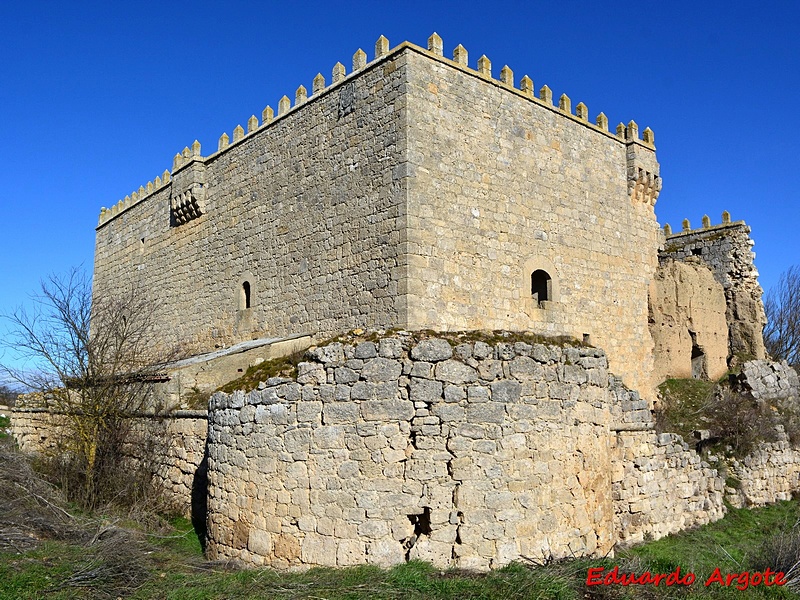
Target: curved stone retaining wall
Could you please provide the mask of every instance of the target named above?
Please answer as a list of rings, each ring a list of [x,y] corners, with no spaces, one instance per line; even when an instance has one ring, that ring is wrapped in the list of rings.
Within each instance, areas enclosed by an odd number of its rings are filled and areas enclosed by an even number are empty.
[[[238,559],[247,564],[291,568],[316,565],[393,564],[417,557],[443,567],[490,569],[523,557],[538,558],[609,554],[616,542],[648,533],[658,536],[685,525],[706,522],[722,515],[721,493],[708,494],[715,471],[691,458],[679,439],[659,440],[652,431],[647,403],[609,376],[603,350],[527,343],[466,343],[453,346],[445,339],[427,339],[416,344],[407,336],[354,345],[334,344],[314,350],[312,361],[300,364],[297,380],[272,379],[250,393],[217,394],[211,398],[209,417],[209,551],[212,559]],[[666,493],[661,504],[638,501],[664,491],[680,488],[681,494]],[[618,533],[620,529],[635,529],[636,534]],[[636,461],[647,455],[647,464]]]

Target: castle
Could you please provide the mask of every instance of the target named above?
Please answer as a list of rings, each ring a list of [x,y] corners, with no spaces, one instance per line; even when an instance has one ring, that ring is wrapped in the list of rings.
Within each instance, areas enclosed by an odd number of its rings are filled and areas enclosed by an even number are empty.
[[[632,388],[651,388],[652,346],[648,332],[648,288],[657,267],[660,235],[653,208],[661,186],[652,132],[632,122],[610,133],[605,116],[590,122],[587,107],[562,95],[556,107],[547,85],[535,96],[533,83],[526,75],[516,88],[514,74],[505,66],[496,80],[489,59],[480,57],[477,71],[469,67],[466,49],[457,47],[452,60],[443,56],[441,39],[432,35],[427,50],[405,42],[390,50],[386,38],[379,39],[371,63],[361,51],[355,54],[350,75],[337,63],[330,85],[318,74],[310,92],[300,85],[293,105],[283,96],[275,116],[271,107],[221,139],[216,153],[203,157],[198,142],[175,157],[173,169],[108,210],[102,210],[97,230],[95,287],[107,291],[137,279],[161,308],[165,331],[197,353],[247,340],[309,332],[323,337],[359,327],[451,330],[508,329],[588,337],[607,351],[613,368]]]
[[[208,412],[209,544],[211,555],[279,566],[373,562],[386,565],[414,556],[442,565],[487,569],[525,555],[605,554],[619,541],[639,540],[721,517],[724,481],[676,436],[655,434],[650,414],[654,387],[667,376],[719,378],[732,362],[766,357],[761,336],[764,316],[747,226],[724,213],[722,222],[676,232],[658,227],[654,210],[661,186],[653,132],[631,121],[611,131],[604,113],[591,120],[586,106],[541,86],[503,66],[497,79],[485,55],[474,70],[460,44],[447,59],[440,36],[433,34],[426,48],[379,38],[372,61],[359,49],[349,72],[337,62],[329,85],[322,74],[287,98],[220,138],[217,151],[204,157],[197,141],[174,157],[173,168],[99,215],[95,260],[94,291],[107,294],[132,282],[157,305],[165,339],[199,355],[254,340],[322,339],[358,328],[440,331],[507,330],[576,338],[581,348],[524,342],[493,344],[390,336],[380,341],[327,346],[302,365],[296,383],[278,378],[248,394],[214,395]],[[796,484],[797,471],[773,486],[773,499]]]

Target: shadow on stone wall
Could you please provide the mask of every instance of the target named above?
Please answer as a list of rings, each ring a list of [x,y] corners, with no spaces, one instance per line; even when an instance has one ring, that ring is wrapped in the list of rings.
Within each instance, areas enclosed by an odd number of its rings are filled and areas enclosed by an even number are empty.
[[[203,458],[194,474],[192,481],[191,498],[191,521],[195,532],[200,542],[204,554],[206,549],[207,531],[208,482],[208,445],[206,442]]]

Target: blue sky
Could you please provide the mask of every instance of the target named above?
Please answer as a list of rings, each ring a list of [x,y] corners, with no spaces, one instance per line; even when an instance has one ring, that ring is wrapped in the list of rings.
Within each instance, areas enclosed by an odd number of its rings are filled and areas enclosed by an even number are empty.
[[[3,216],[0,240],[0,314],[26,302],[41,278],[82,264],[91,270],[95,228],[100,206],[109,206],[172,166],[172,155],[199,138],[205,155],[215,150],[219,136],[276,102],[302,84],[309,88],[317,71],[327,77],[337,60],[349,66],[354,52],[361,46],[372,59],[375,40],[383,33],[393,46],[405,40],[424,46],[433,30],[441,34],[448,57],[459,42],[468,48],[471,67],[485,53],[497,72],[507,63],[518,79],[527,72],[537,89],[546,83],[557,97],[562,93],[587,104],[592,118],[602,110],[613,125],[631,120],[654,130],[664,186],[656,208],[659,221],[677,228],[685,216],[697,227],[705,213],[717,224],[723,209],[751,224],[762,285],[768,289],[798,259],[800,208],[797,175],[800,152],[800,35],[800,3],[794,1],[734,2],[457,2],[175,2],[32,2],[0,3],[0,208]]]

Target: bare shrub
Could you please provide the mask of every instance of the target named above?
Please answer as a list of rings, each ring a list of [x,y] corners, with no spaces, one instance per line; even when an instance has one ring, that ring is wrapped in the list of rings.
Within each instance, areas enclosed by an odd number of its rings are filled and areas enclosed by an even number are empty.
[[[83,536],[78,521],[66,508],[66,503],[58,490],[31,469],[29,461],[17,451],[9,440],[0,440],[0,551],[22,552],[37,545],[40,538],[47,538],[76,541]]]
[[[800,592],[800,521],[789,530],[778,533],[767,539],[755,554],[751,557],[750,562],[755,569],[764,571],[767,567],[774,571],[784,573],[788,588],[796,592]]]
[[[712,397],[704,412],[709,423],[712,436],[720,439],[732,448],[735,455],[744,456],[754,449],[760,442],[773,442],[781,439],[777,426],[780,422],[780,414],[766,402],[753,399],[749,394],[738,392],[723,386]]]
[[[92,294],[91,281],[84,273],[74,269],[64,277],[53,277],[42,283],[41,290],[28,308],[21,308],[5,318],[11,327],[4,341],[11,353],[26,361],[26,368],[3,366],[3,373],[32,392],[26,396],[26,404],[41,406],[58,415],[63,424],[56,439],[56,449],[50,459],[52,469],[69,498],[86,508],[95,508],[104,503],[130,501],[140,497],[147,482],[140,477],[144,475],[124,466],[125,446],[132,443],[132,417],[143,412],[161,410],[152,397],[153,382],[163,379],[163,364],[176,358],[178,353],[159,347],[154,307],[135,287],[112,294]]]
[[[785,410],[781,411],[767,402],[755,399],[748,393],[735,390],[726,385],[721,385],[695,380],[668,380],[659,389],[662,397],[654,415],[657,432],[667,431],[679,433],[686,439],[691,439],[692,432],[698,430],[708,430],[706,445],[714,445],[739,457],[745,456],[760,443],[778,441],[781,437],[781,425],[791,437],[798,426],[797,419]]]
[[[780,276],[778,283],[769,290],[765,296],[764,306],[767,319],[767,324],[764,329],[764,340],[767,352],[771,355],[774,360],[786,360],[793,366],[800,364],[800,267],[792,266]]]

